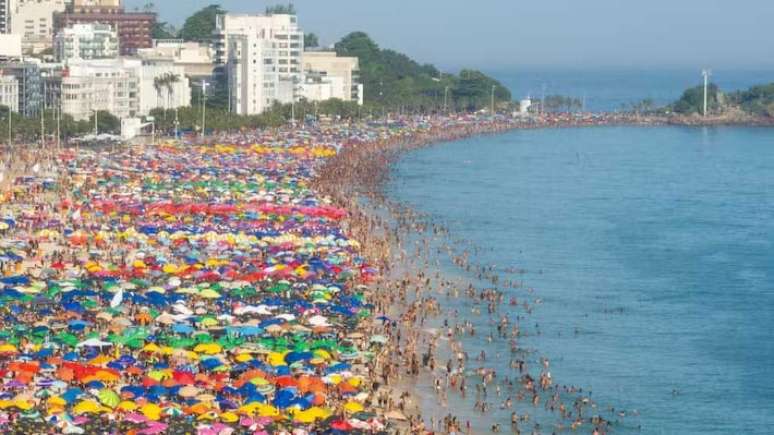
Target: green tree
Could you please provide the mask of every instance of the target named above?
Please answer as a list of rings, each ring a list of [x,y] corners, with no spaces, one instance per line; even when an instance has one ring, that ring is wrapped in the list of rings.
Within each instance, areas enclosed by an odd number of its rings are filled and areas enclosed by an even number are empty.
[[[228,87],[227,76],[223,75],[216,75],[213,80],[208,81],[209,85],[207,89],[207,98],[206,102],[208,109],[220,109],[227,110],[229,107],[229,91]],[[198,107],[201,103],[201,85],[197,82],[191,82],[191,100],[194,105]]]
[[[319,47],[319,43],[318,36],[314,33],[306,33],[304,36],[304,47],[307,48],[312,48]]]
[[[744,91],[735,92],[729,96],[729,102],[741,107],[746,112],[757,115],[774,116],[774,83],[754,86]]]
[[[220,7],[220,5],[212,4],[200,10],[187,18],[182,28],[179,33],[179,37],[187,41],[210,41],[213,37],[213,33],[216,27],[216,16],[227,12]]]
[[[685,91],[679,100],[672,105],[672,108],[674,112],[682,114],[703,113],[704,90],[704,86],[696,86]],[[719,96],[720,91],[716,84],[710,84],[708,87],[708,111],[714,111],[718,108]]]
[[[111,113],[106,111],[97,111],[97,117],[98,133],[119,134],[121,127],[121,123],[120,119]],[[92,114],[89,119],[88,125],[94,126],[94,114]]]
[[[381,49],[365,32],[353,32],[341,39],[334,47],[338,55],[358,57],[360,67],[360,77],[365,89],[364,99],[368,109],[387,110],[398,110],[410,112],[427,112],[441,109],[448,89],[448,109],[472,110],[490,106],[492,86],[495,86],[495,99],[497,103],[511,100],[510,91],[497,81],[478,71],[464,70],[457,76],[442,73],[431,64],[421,65],[404,54],[388,49]]]
[[[152,39],[172,39],[176,38],[176,33],[172,26],[165,22],[157,22],[153,24],[152,33]]]
[[[459,79],[453,90],[453,93],[463,109],[468,110],[473,110],[480,108],[491,106],[492,87],[494,91],[495,102],[510,101],[511,97],[510,91],[498,82],[479,71],[473,70],[462,70],[459,74]]]

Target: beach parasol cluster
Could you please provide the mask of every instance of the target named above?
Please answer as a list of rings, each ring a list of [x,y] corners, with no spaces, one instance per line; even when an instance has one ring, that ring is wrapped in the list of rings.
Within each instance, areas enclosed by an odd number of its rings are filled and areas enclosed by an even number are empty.
[[[65,433],[90,433],[98,428],[126,433],[271,433],[292,427],[298,434],[325,431],[383,431],[388,419],[373,412],[368,366],[388,341],[384,336],[370,334],[361,326],[373,322],[373,306],[368,303],[369,285],[378,273],[361,254],[359,243],[349,237],[342,222],[348,214],[310,189],[310,179],[348,141],[361,141],[385,135],[375,130],[345,134],[321,133],[316,137],[288,132],[268,134],[245,141],[212,145],[170,144],[154,147],[129,148],[113,154],[85,150],[64,152],[58,173],[16,179],[14,195],[5,195],[0,206],[0,387],[0,428],[23,427],[31,433],[54,427]]]

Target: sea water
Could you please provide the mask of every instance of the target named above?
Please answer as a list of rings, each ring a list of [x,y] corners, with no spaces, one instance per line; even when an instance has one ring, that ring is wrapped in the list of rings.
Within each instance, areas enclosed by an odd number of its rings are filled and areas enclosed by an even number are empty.
[[[576,385],[590,391],[606,417],[625,411],[614,433],[690,434],[773,433],[774,421],[774,130],[765,128],[595,127],[517,131],[438,145],[406,154],[395,166],[388,189],[391,196],[449,226],[452,237],[469,240],[481,249],[472,259],[477,263],[524,269],[523,273],[506,275],[524,282],[523,289],[506,290],[524,300],[543,299],[522,324],[531,335],[520,343],[550,359],[554,383]],[[500,360],[484,363],[508,374],[507,342],[488,343],[481,338],[492,329],[481,320],[479,338],[464,340],[471,357],[483,349],[491,356],[501,352]],[[474,388],[466,402],[451,393],[451,411],[477,421],[480,431],[495,420],[508,427],[510,411],[495,411],[484,417],[472,410]],[[534,413],[530,403],[516,403],[516,411]],[[448,260],[443,265],[450,274],[458,273]],[[524,310],[501,306],[502,313]],[[544,420],[544,433],[552,433]]]

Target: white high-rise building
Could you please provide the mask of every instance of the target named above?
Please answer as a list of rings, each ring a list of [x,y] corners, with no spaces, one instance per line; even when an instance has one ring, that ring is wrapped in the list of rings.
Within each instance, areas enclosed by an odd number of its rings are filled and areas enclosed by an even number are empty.
[[[12,10],[11,6],[12,0],[0,0],[0,34],[7,34],[11,33],[11,27],[10,22],[11,18]]]
[[[254,114],[261,113],[275,101],[288,103],[297,99],[299,87],[303,80],[302,62],[304,33],[299,29],[296,16],[285,14],[257,15],[226,14],[216,17],[216,63],[227,64],[232,105],[232,110],[244,114]]]
[[[136,68],[140,66],[140,61],[116,60],[110,60],[77,60],[70,62],[62,78],[61,89],[61,98],[62,112],[71,115],[76,120],[87,120],[93,111],[107,111],[120,118],[133,117],[139,113],[139,79]]]
[[[53,33],[53,14],[65,11],[65,0],[14,0],[11,9],[10,27],[13,34],[21,35],[23,48],[26,53],[36,53],[52,47]]]
[[[86,60],[93,59],[114,58],[119,56],[119,40],[116,32],[109,24],[103,24],[91,23],[89,24],[76,24],[70,27],[62,29],[55,37],[54,42],[54,51],[59,62],[65,62],[71,59],[82,59]]]
[[[138,59],[119,58],[115,59],[85,60],[74,60],[69,63],[61,82],[62,111],[73,116],[77,120],[88,119],[93,111],[107,111],[120,118],[126,118],[147,115],[152,109],[160,107],[169,109],[189,106],[191,99],[189,81],[185,76],[183,67],[174,65],[172,61],[143,61]]]
[[[247,34],[243,35],[232,35],[229,39],[227,72],[231,98],[229,106],[233,112],[244,115],[262,113],[276,101],[279,83],[274,62],[274,54],[269,41],[260,38],[254,34]]]

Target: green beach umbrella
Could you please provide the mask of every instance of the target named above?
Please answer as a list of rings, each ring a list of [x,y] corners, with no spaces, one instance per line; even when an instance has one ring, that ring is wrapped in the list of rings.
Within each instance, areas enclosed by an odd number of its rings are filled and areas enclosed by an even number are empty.
[[[98,394],[98,399],[102,404],[111,408],[116,408],[120,402],[120,398],[116,392],[112,390],[108,389],[102,389]]]
[[[76,346],[80,341],[76,335],[66,332],[62,332],[53,337],[54,341],[71,346]]]

